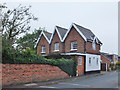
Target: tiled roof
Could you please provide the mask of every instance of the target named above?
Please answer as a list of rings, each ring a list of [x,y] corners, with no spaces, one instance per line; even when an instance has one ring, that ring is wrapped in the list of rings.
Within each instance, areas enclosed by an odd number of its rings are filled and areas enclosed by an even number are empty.
[[[62,39],[63,39],[63,38],[67,31],[68,30],[59,26],[56,26]]]
[[[47,38],[50,40],[52,33],[46,32],[48,33],[44,32]]]
[[[48,42],[49,42],[51,37],[52,33],[50,33],[46,31],[42,31],[39,36],[37,41],[34,47],[36,48],[40,39],[42,35],[45,37]]]
[[[87,41],[93,41],[93,40],[95,36],[92,31],[88,29],[74,23],[77,27],[82,33],[85,37],[86,37]],[[102,44],[100,40],[97,38],[99,44]]]
[[[107,56],[110,54],[101,52],[101,56],[102,55],[106,58],[111,62],[113,62],[113,60],[109,57]]]

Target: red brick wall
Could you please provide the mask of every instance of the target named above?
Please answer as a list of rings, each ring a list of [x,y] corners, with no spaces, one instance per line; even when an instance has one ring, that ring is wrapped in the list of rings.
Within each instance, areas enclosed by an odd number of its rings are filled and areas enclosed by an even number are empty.
[[[106,58],[102,55],[101,56],[102,64],[108,63],[107,66],[107,71],[109,71],[109,67],[110,65],[108,64],[112,63]],[[102,70],[105,69],[106,71],[106,66],[105,64],[105,68],[103,64],[101,68]]]
[[[65,78],[70,76],[64,72],[60,69],[58,67],[49,65],[37,64],[3,64],[2,67],[2,84],[3,86],[7,85],[16,84],[23,83],[36,82],[51,80],[56,79]]]
[[[42,53],[42,46],[45,46],[46,48],[46,53],[43,54],[50,54],[49,53],[49,44],[45,37],[42,35],[37,46],[37,54],[42,54],[41,51]]]
[[[63,47],[59,37],[56,31],[55,31],[51,44],[51,53],[59,53],[63,52],[62,47]],[[58,43],[59,43],[59,51],[56,52],[54,51],[55,45],[53,44]]]
[[[79,65],[79,56],[76,56],[78,63],[77,70],[78,68],[78,75],[80,75],[84,74],[84,57],[82,56],[81,55],[82,59],[82,65]]]
[[[92,45],[92,43],[91,42],[87,42],[86,45],[86,51],[87,53],[96,54],[100,54],[100,50],[99,52],[100,48],[100,45],[96,44],[96,50],[93,50]]]
[[[72,29],[69,33],[65,40],[65,50],[66,54],[68,52],[84,52],[84,41],[82,37],[80,35],[75,29],[76,28],[72,28]],[[77,46],[78,44],[77,49],[76,51],[70,51],[71,49],[71,42],[73,41],[77,41]]]
[[[0,87],[2,87],[2,64],[0,64]]]
[[[111,63],[109,60],[102,55],[101,56],[102,63]]]

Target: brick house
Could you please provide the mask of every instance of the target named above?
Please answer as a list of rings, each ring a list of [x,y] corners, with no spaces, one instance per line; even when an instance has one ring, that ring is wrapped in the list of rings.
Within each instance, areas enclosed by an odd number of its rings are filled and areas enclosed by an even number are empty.
[[[113,60],[110,58],[108,53],[105,53],[101,52],[101,57],[102,63],[101,61],[102,65],[101,63],[102,67],[101,65],[101,70],[105,71],[109,71],[109,67],[112,62],[113,64]]]
[[[50,46],[49,48],[50,38],[52,34],[48,32],[44,31],[42,31],[39,37],[35,46],[37,50],[37,54],[39,54],[45,56],[51,52],[49,52]]]
[[[64,36],[67,31],[67,29],[57,26],[56,26],[50,40],[50,45],[51,49],[50,50],[50,54],[57,53],[63,53],[64,51],[64,47],[65,49],[64,45],[63,41],[62,41]]]
[[[78,62],[77,71],[77,75],[81,75],[87,72],[99,71],[100,73],[101,67],[101,62],[100,49],[102,44],[100,40],[94,35],[92,31],[74,23],[72,23],[69,29],[67,29],[57,26],[55,27],[54,31],[49,39],[48,39],[47,35],[45,38],[45,35],[41,34],[35,46],[37,49],[37,54],[38,54],[47,55],[45,56],[52,54],[56,54],[58,53],[65,57],[69,59],[70,56],[74,56],[77,60]],[[44,54],[42,52],[42,46],[44,46],[44,44],[46,44],[45,50]],[[44,36],[43,38],[41,37]],[[45,43],[44,42],[45,40]]]

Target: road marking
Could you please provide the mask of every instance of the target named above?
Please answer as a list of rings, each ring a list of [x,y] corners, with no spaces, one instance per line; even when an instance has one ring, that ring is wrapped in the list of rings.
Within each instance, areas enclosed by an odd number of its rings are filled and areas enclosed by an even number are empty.
[[[58,87],[54,87],[46,86],[38,86],[41,88],[56,88]]]
[[[25,86],[33,86],[38,84],[35,83],[32,83],[28,84],[23,85]]]
[[[61,84],[67,84],[79,86],[90,87],[90,85],[84,85],[71,83],[58,83]]]

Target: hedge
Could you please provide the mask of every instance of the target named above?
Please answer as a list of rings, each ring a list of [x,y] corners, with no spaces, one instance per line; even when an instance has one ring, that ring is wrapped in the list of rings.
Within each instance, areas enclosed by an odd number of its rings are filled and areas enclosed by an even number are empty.
[[[17,64],[46,64],[56,66],[58,67],[65,72],[71,76],[74,76],[76,74],[75,71],[74,64],[74,60],[72,59],[68,59],[70,60],[62,58],[60,59],[47,59],[39,55],[31,54],[26,53],[28,54],[23,53],[25,54],[20,54],[14,58],[9,58],[9,60],[3,60],[2,64],[3,63],[6,64],[4,63]]]

